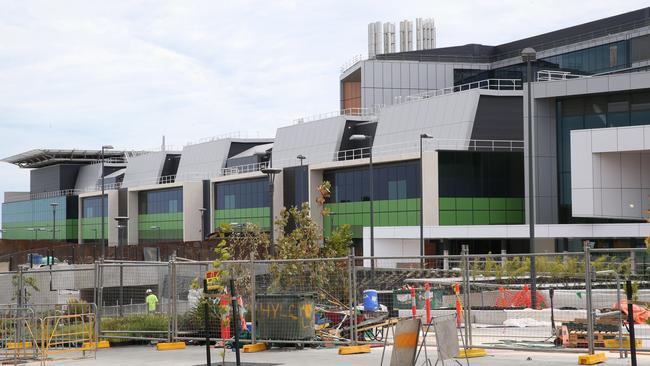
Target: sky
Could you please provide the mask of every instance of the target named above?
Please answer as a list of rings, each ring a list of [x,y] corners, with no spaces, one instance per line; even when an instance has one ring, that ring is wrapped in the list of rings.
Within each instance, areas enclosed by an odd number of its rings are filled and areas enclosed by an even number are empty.
[[[409,1],[292,1],[288,0],[148,1],[30,1],[0,0],[0,159],[35,148],[97,149],[104,144],[111,144],[117,149],[143,149],[159,147],[164,134],[168,145],[179,146],[207,137],[237,132],[250,137],[274,137],[276,128],[290,124],[299,117],[337,110],[339,105],[339,75],[341,66],[356,55],[367,54],[367,23],[376,21],[392,22],[419,17],[435,18],[438,47],[477,43],[495,45],[649,6],[647,1],[625,0],[560,1],[554,0],[445,1],[441,0]],[[29,171],[0,162],[0,201],[6,191],[24,191],[29,189]]]

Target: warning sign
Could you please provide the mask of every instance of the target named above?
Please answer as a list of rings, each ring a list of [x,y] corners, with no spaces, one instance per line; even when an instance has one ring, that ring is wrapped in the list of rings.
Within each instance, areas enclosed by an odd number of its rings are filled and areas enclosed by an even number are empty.
[[[206,283],[207,281],[207,287],[208,291],[218,290],[222,287],[219,283],[219,272],[217,271],[209,271],[205,273]]]

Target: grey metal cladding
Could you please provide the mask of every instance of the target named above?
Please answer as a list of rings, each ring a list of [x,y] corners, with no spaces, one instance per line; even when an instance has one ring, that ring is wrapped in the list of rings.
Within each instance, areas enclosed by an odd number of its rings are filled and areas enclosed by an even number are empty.
[[[481,95],[479,101],[472,131],[471,139],[476,140],[523,140],[523,101],[521,96],[497,96]]]
[[[152,185],[158,183],[163,167],[167,153],[165,152],[152,152],[149,153],[129,158],[122,186],[125,187],[131,187],[141,185]]]
[[[30,170],[30,192],[33,193],[47,192],[70,189],[74,189],[80,165],[72,164],[60,164],[56,165]]]
[[[79,170],[76,181],[75,188],[79,190],[92,190],[97,185],[98,181],[101,177],[100,174],[101,168],[101,164],[93,164],[89,165],[83,166]]]
[[[343,116],[337,116],[320,120],[283,127],[277,130],[276,137],[273,148],[272,161],[272,165],[279,168],[298,165],[297,155],[301,154],[306,157],[305,163],[309,164],[332,161],[335,153],[340,145],[342,133],[347,119]]]
[[[426,132],[436,138],[447,139],[459,139],[464,140],[470,138],[480,94],[480,90],[471,90],[466,92],[454,93],[385,107],[380,112],[374,143],[377,153],[381,153],[382,148],[387,150],[389,146],[397,144],[407,145],[411,142],[414,147],[418,145],[419,135]]]
[[[200,173],[209,176],[215,176],[219,174],[224,166],[230,149],[231,139],[222,139],[193,145],[188,145],[183,148],[177,174],[178,178],[177,181],[182,181]]]

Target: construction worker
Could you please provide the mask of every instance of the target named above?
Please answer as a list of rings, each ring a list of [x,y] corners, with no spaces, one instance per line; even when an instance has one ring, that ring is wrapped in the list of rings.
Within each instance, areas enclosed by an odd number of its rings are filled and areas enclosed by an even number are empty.
[[[147,304],[147,307],[148,313],[155,313],[158,301],[159,301],[157,297],[153,292],[151,289],[147,289],[146,292],[146,296],[145,300]]]

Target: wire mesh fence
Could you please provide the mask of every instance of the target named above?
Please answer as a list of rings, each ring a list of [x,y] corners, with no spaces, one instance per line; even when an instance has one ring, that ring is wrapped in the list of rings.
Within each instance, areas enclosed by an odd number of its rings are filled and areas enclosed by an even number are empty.
[[[285,346],[393,343],[389,329],[399,318],[420,317],[426,325],[431,318],[453,316],[462,341],[473,347],[581,352],[603,349],[624,352],[631,347],[625,281],[630,280],[637,349],[650,350],[650,328],[647,309],[650,302],[650,272],[645,265],[646,256],[642,251],[588,249],[584,252],[531,254],[473,254],[415,257],[350,257],[322,259],[225,261],[220,263],[219,272],[225,279],[234,279],[238,315],[233,317],[231,291],[227,287],[217,296],[204,297],[203,284],[207,273],[215,271],[213,262],[176,261],[158,262],[109,261],[65,266],[26,268],[0,273],[0,302],[18,308],[28,306],[39,320],[49,316],[69,316],[67,308],[79,304],[97,304],[96,326],[99,337],[116,342],[149,342],[177,340],[205,342],[207,336],[212,342],[229,343],[238,331],[242,343],[263,342]],[[5,342],[17,341],[15,325],[3,331]],[[426,343],[435,344],[435,332],[430,332]],[[532,277],[532,262],[537,270]],[[88,335],[79,330],[79,338]]]

